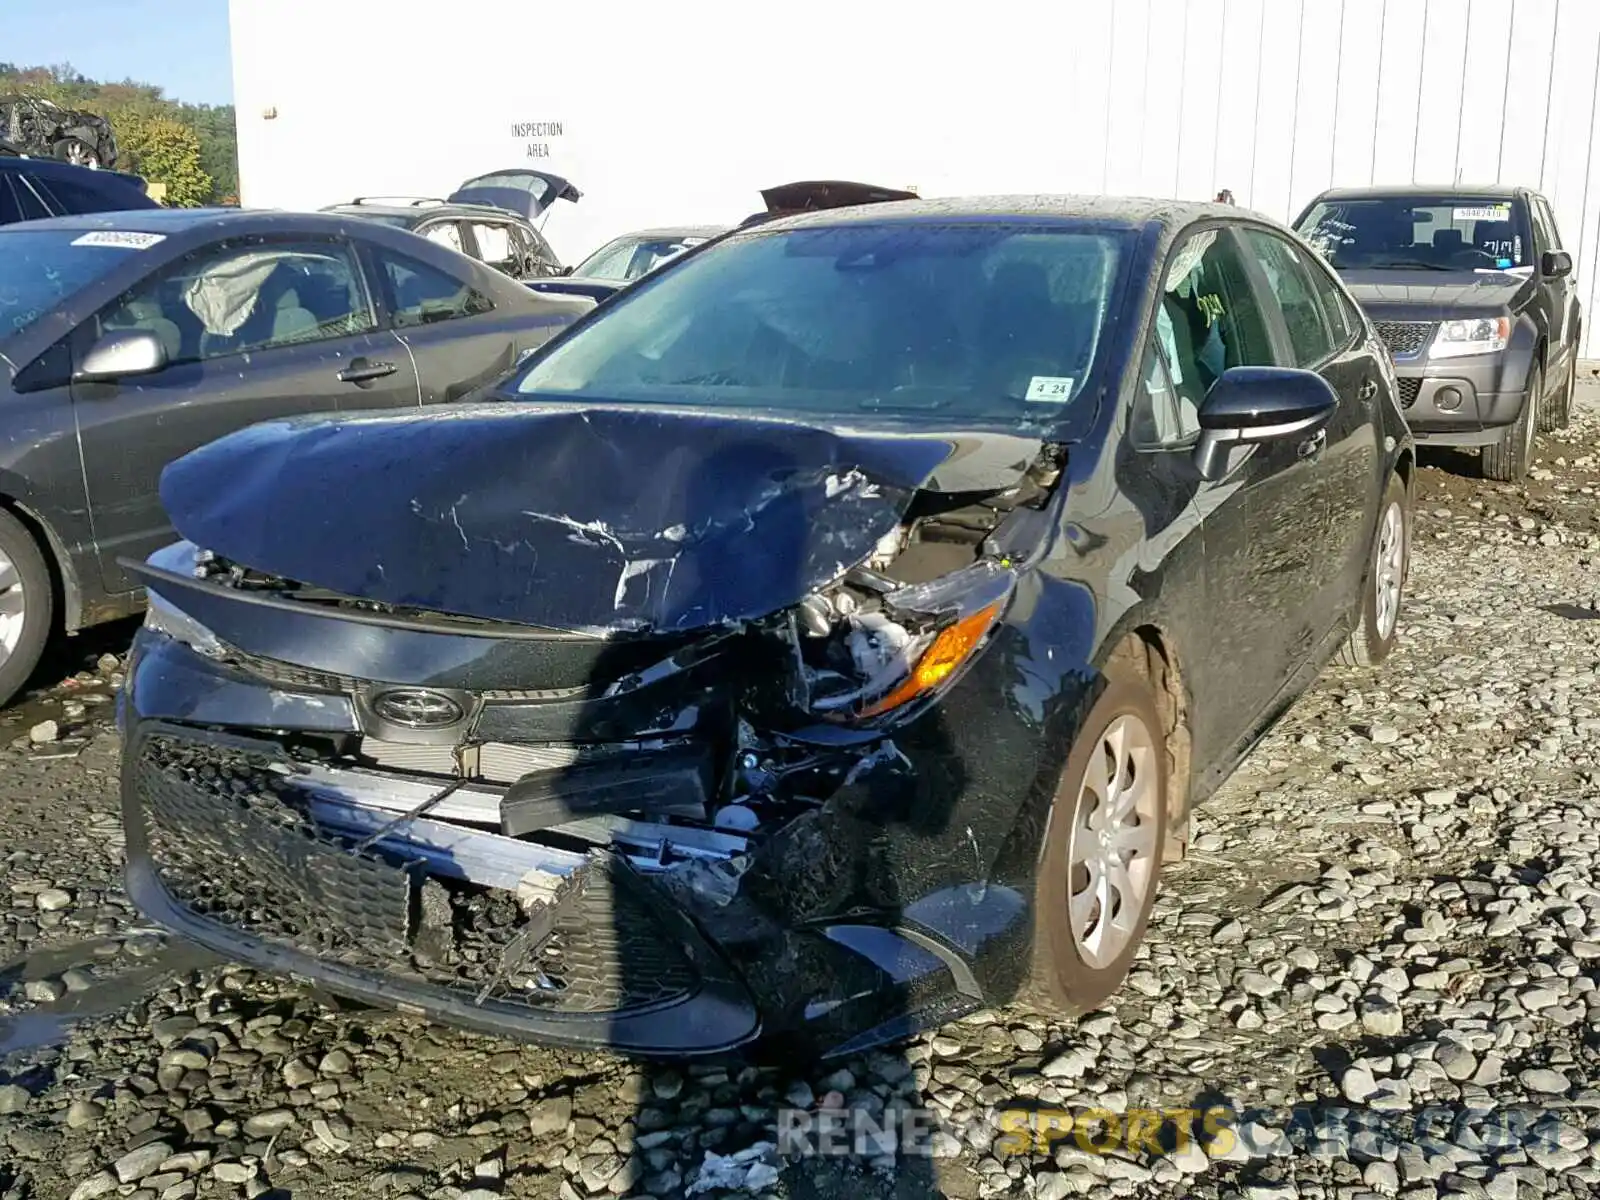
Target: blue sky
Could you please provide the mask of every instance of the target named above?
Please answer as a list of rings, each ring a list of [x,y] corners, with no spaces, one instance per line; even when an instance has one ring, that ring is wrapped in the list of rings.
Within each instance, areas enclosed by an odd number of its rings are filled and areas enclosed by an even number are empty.
[[[23,66],[50,65],[68,62],[90,78],[113,81],[129,78],[162,86],[168,98],[195,103],[225,104],[233,101],[227,0],[0,0],[0,60]]]

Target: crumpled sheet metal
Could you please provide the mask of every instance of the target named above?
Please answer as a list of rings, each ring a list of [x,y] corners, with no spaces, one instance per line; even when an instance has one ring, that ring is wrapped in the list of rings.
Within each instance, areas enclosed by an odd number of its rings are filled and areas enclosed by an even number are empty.
[[[757,618],[781,610],[865,559],[904,514],[913,492],[941,469],[960,484],[1015,478],[1039,443],[1023,438],[854,432],[776,419],[644,407],[560,407],[491,403],[417,413],[291,419],[255,425],[172,463],[162,477],[161,498],[181,535],[198,545],[256,570],[386,604],[577,631],[682,631]]]

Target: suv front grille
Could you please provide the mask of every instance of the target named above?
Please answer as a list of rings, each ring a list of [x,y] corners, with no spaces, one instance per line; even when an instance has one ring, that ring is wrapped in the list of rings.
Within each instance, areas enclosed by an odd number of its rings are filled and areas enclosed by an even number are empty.
[[[1398,380],[1398,399],[1402,409],[1410,409],[1416,402],[1420,393],[1422,380],[1415,378],[1403,378]]]
[[[1415,322],[1381,321],[1375,323],[1378,334],[1389,350],[1392,357],[1411,357],[1420,353],[1428,344],[1436,327],[1435,322]]]

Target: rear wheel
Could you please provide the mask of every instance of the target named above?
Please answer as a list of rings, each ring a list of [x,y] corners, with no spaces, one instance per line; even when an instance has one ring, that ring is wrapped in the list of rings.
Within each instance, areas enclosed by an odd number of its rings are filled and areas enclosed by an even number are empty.
[[[76,165],[88,167],[100,167],[98,154],[93,146],[77,137],[68,137],[56,142],[53,148],[54,155],[57,159]]]
[[[1575,391],[1577,376],[1577,360],[1575,352],[1571,359],[1562,385],[1557,395],[1544,404],[1539,413],[1539,428],[1541,432],[1549,432],[1567,428],[1570,423],[1571,412]]]
[[[24,684],[37,664],[46,644],[53,617],[53,597],[48,568],[30,533],[10,514],[0,509],[0,704],[7,702]]]
[[[1409,572],[1410,522],[1409,498],[1400,477],[1392,475],[1386,489],[1369,558],[1358,621],[1340,653],[1340,661],[1346,665],[1367,668],[1377,666],[1388,657],[1397,641],[1398,621],[1405,583]]]
[[[1107,673],[1108,686],[1087,717],[1065,767],[1055,796],[1038,875],[1032,977],[1025,997],[1038,1007],[1074,1014],[1095,1007],[1115,991],[1125,977],[1145,931],[1156,892],[1165,843],[1168,794],[1168,760],[1156,698],[1150,680],[1131,666],[1116,661]]]
[[[1507,427],[1500,441],[1483,448],[1481,458],[1482,474],[1489,479],[1504,482],[1519,482],[1525,477],[1533,459],[1534,444],[1539,425],[1544,381],[1542,369],[1535,365],[1530,371],[1526,398],[1517,420]]]

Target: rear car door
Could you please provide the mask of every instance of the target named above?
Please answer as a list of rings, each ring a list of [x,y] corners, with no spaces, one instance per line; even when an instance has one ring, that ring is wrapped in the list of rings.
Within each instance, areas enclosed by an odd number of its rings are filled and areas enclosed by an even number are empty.
[[[340,239],[248,239],[212,245],[160,270],[79,327],[72,337],[75,362],[105,333],[131,328],[154,333],[166,349],[167,365],[151,374],[109,382],[74,382],[71,390],[104,584],[109,593],[137,586],[115,559],[142,559],[173,537],[159,498],[159,477],[167,463],[212,440],[261,420],[328,410],[417,405],[418,384],[408,354],[383,330],[352,245]]]
[[[1317,371],[1339,396],[1338,410],[1319,434],[1318,452],[1286,461],[1299,453],[1294,445],[1276,447],[1286,466],[1284,505],[1272,518],[1300,526],[1304,561],[1294,591],[1306,607],[1300,637],[1319,639],[1347,614],[1362,582],[1379,495],[1376,486],[1380,431],[1377,408],[1382,369],[1374,348],[1366,343],[1362,326],[1325,266],[1313,254],[1272,230],[1251,226],[1241,234],[1283,317],[1282,365]]]
[[[1194,499],[1205,552],[1205,598],[1212,685],[1197,737],[1223,755],[1228,747],[1260,726],[1262,714],[1292,672],[1305,584],[1294,573],[1304,567],[1303,521],[1321,521],[1315,502],[1308,498],[1294,519],[1280,513],[1285,494],[1299,483],[1295,442],[1286,449],[1269,445],[1237,448],[1220,479],[1200,484]],[[1230,367],[1277,365],[1277,315],[1258,291],[1241,245],[1227,226],[1213,225],[1192,230],[1178,240],[1165,268],[1153,339],[1166,378],[1146,387],[1166,396],[1152,421],[1157,445],[1173,450],[1192,448],[1199,434],[1198,413],[1215,381]]]
[[[489,286],[479,286],[469,260],[460,260],[462,270],[416,257],[370,242],[368,250],[393,331],[412,354],[423,404],[453,402],[510,371],[524,349],[541,343],[550,334],[538,332],[538,314],[504,311]]]

